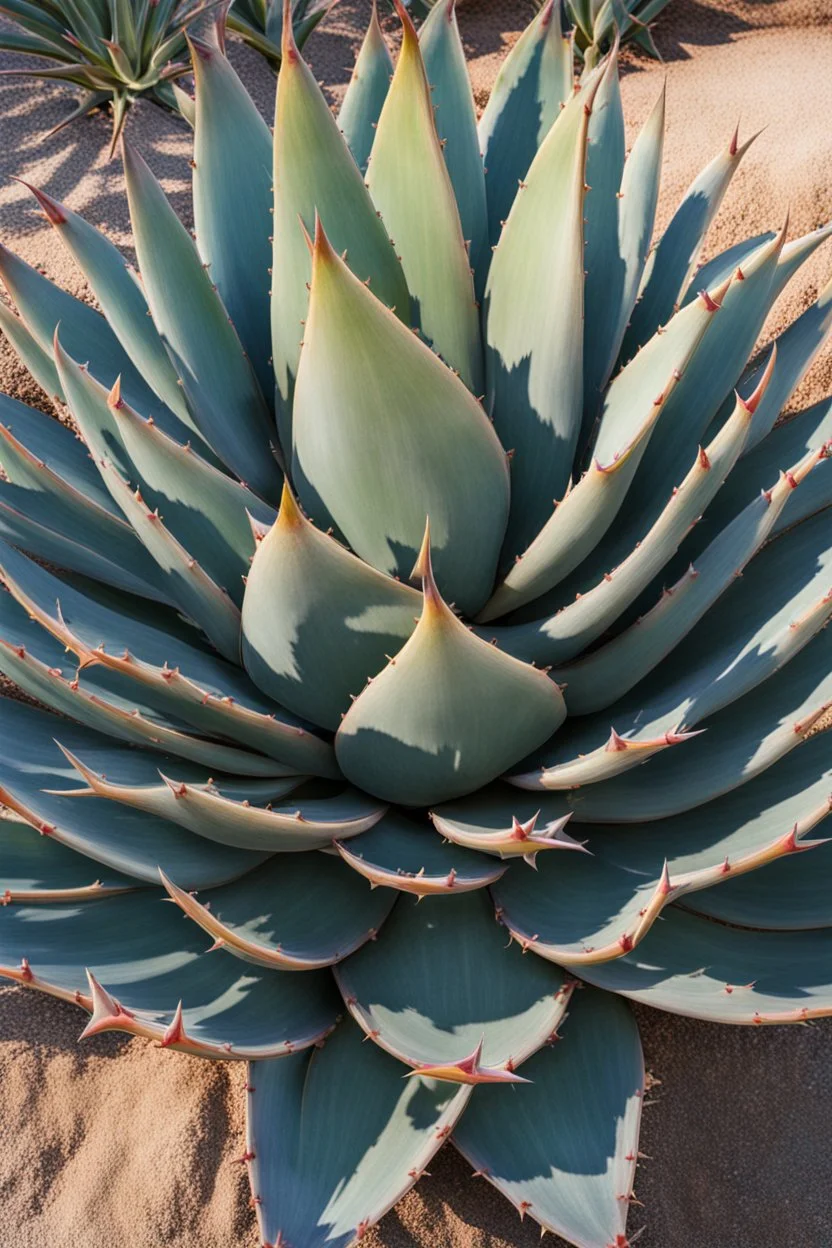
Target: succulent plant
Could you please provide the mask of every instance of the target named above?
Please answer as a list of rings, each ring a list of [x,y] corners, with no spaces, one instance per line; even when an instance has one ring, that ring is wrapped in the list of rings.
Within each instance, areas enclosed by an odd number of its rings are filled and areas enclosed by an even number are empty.
[[[227,28],[263,55],[276,72],[280,68],[283,15],[283,7],[279,0],[233,0],[226,22]],[[336,0],[293,0],[293,24],[297,46],[301,48],[308,37],[333,6]]]
[[[191,72],[188,32],[209,23],[223,22],[228,0],[0,0],[0,15],[12,19],[23,31],[0,30],[0,49],[53,61],[52,67],[7,69],[2,74],[60,81],[86,92],[78,105],[51,133],[99,108],[111,107],[113,126],[110,154],[114,152],[131,104],[142,97],[165,109],[181,113],[192,124],[193,106],[190,95],[179,87],[177,80]],[[275,1],[236,0],[234,11],[227,17],[227,27],[265,54],[276,70],[279,66],[279,50],[269,38],[276,20],[283,21]],[[333,0],[294,0],[293,15],[297,44],[301,46],[329,8]]]
[[[670,0],[563,0],[563,21],[574,29],[574,53],[589,66],[594,66],[601,55],[609,50],[617,34],[621,43],[634,41],[653,59],[661,59],[648,26],[670,2]],[[425,19],[438,0],[403,0],[411,16],[418,20]],[[547,5],[548,0],[531,0],[538,11]],[[388,5],[393,8],[394,0],[387,0]]]
[[[293,40],[288,3],[273,138],[216,42],[195,38],[194,244],[141,157],[125,144],[125,173],[141,282],[103,235],[40,190],[34,194],[87,277],[103,316],[3,249],[0,272],[17,312],[0,303],[3,330],[72,428],[6,397],[0,425],[0,668],[40,707],[0,698],[2,831],[0,974],[87,1009],[86,1035],[117,1028],[199,1057],[250,1061],[246,1154],[263,1244],[300,1248],[351,1243],[413,1184],[447,1137],[524,1213],[583,1248],[623,1248],[636,1165],[644,1061],[627,998],[691,1017],[758,1026],[832,1014],[832,856],[817,828],[829,811],[832,774],[822,718],[830,702],[832,405],[825,403],[776,423],[832,324],[832,285],[748,366],[770,307],[830,227],[786,243],[786,228],[739,243],[694,272],[704,235],[748,144],[732,139],[693,184],[651,251],[664,136],[662,96],[626,158],[615,50],[574,87],[571,46],[550,3],[509,53],[478,129],[451,0],[441,0],[418,37],[402,5],[403,41],[395,72],[374,19],[337,123]]]

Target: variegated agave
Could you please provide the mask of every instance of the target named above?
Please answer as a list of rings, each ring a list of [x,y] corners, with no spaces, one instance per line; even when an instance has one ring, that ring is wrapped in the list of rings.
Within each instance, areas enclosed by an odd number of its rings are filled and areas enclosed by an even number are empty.
[[[195,246],[141,158],[124,150],[140,284],[104,236],[43,193],[35,194],[90,281],[103,317],[3,250],[0,270],[18,314],[2,305],[2,326],[41,386],[67,407],[78,432],[6,398],[2,426],[0,651],[4,673],[49,710],[2,699],[1,796],[13,815],[3,826],[1,973],[90,1010],[85,1035],[118,1028],[197,1056],[249,1060],[247,1161],[264,1244],[347,1245],[409,1188],[446,1137],[540,1226],[590,1248],[625,1245],[644,1074],[637,1030],[623,997],[698,1018],[756,1025],[832,1014],[832,857],[814,831],[830,809],[830,762],[820,720],[832,696],[829,650],[832,472],[824,458],[832,428],[829,403],[774,424],[832,324],[830,287],[747,368],[771,304],[829,228],[787,244],[785,228],[733,247],[690,276],[705,232],[746,147],[733,140],[695,181],[648,260],[662,155],[662,98],[626,158],[615,51],[573,89],[571,48],[549,3],[509,54],[478,130],[451,0],[441,0],[417,38],[407,14],[396,72],[374,21],[337,124],[286,28],[273,139],[217,44],[196,40]]]
[[[193,121],[192,98],[178,86],[178,80],[191,72],[188,32],[218,17],[222,21],[228,0],[0,0],[0,15],[12,19],[21,31],[0,30],[0,49],[54,62],[51,67],[2,70],[2,74],[60,81],[85,92],[80,102],[52,131],[107,105],[113,114],[111,154],[115,149],[131,104],[142,97],[169,111],[179,111],[188,121]],[[274,22],[273,6],[253,0],[236,0],[235,10],[228,18],[227,27],[257,48],[278,68],[280,59],[269,36]],[[297,43],[301,46],[329,7],[312,0],[293,0],[293,18]],[[256,24],[262,12],[263,30]]]

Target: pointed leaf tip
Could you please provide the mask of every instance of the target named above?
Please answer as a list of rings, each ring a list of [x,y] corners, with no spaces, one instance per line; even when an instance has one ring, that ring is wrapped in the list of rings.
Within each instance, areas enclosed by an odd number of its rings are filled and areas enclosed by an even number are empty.
[[[34,195],[48,220],[54,225],[58,226],[66,223],[67,218],[60,203],[32,184],[20,177],[12,178],[25,187]]]
[[[427,516],[422,544],[411,573],[411,580],[433,581],[432,562],[431,557],[430,520]]]
[[[777,345],[774,341],[769,357],[762,375],[757,385],[751,395],[744,399],[737,393],[737,400],[749,414],[754,414],[767,389],[776,364],[777,354]]]
[[[295,39],[292,18],[292,0],[284,0],[283,9],[282,50],[282,58],[290,64],[297,63],[301,58]]]

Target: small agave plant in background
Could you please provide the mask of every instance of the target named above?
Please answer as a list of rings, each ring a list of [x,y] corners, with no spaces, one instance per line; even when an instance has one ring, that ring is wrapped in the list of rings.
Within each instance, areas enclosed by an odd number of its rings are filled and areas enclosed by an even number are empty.
[[[574,52],[588,66],[593,67],[601,55],[608,51],[617,34],[621,44],[632,40],[654,59],[661,59],[652,38],[648,24],[657,18],[671,0],[563,0],[564,19],[574,28]],[[411,16],[418,20],[425,19],[438,0],[404,0]],[[532,0],[538,9],[545,7],[549,0]],[[386,0],[392,7],[395,0]]]
[[[196,1057],[248,1061],[246,1162],[264,1246],[316,1248],[352,1243],[410,1188],[448,1138],[520,1211],[582,1248],[624,1248],[645,1077],[638,1032],[626,998],[696,1018],[757,1026],[832,1014],[832,851],[819,832],[832,790],[824,715],[832,699],[831,404],[777,420],[832,325],[832,286],[748,365],[770,307],[829,229],[786,242],[787,226],[729,248],[692,275],[705,232],[748,145],[732,140],[701,173],[651,251],[663,142],[662,97],[626,157],[616,49],[574,87],[571,45],[550,2],[509,53],[478,129],[452,4],[441,0],[417,36],[406,11],[396,72],[374,19],[337,123],[293,40],[288,2],[273,137],[216,42],[195,38],[194,243],[138,153],[124,149],[140,284],[113,246],[71,210],[35,190],[44,212],[85,273],[103,316],[3,249],[0,272],[17,311],[0,304],[0,323],[27,366],[77,431],[6,397],[0,427],[0,666],[38,705],[0,698],[2,828],[0,973],[88,1010],[85,1035],[119,1029]]]
[[[227,17],[227,28],[263,55],[274,70],[278,71],[280,66],[283,17],[283,6],[280,0],[234,0]],[[300,49],[318,24],[338,0],[293,0],[293,25],[296,44]]]
[[[193,124],[193,99],[177,83],[192,71],[187,33],[221,17],[227,7],[225,0],[0,0],[0,15],[12,19],[22,30],[0,30],[0,49],[51,61],[53,66],[3,70],[2,74],[63,82],[84,92],[82,100],[54,130],[107,105],[114,116],[110,155],[114,152],[131,104],[142,97],[169,111],[177,111]],[[274,0],[237,0],[234,12],[227,18],[227,27],[265,54],[275,68],[279,68],[279,51],[269,36],[276,19]],[[332,4],[307,0],[293,0],[296,42],[301,46]]]

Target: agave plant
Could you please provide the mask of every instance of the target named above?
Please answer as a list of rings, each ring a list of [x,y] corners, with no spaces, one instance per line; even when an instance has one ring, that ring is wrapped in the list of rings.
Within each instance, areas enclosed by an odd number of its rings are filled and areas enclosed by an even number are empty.
[[[53,61],[52,67],[2,70],[2,74],[54,80],[82,89],[85,93],[77,107],[53,129],[52,133],[100,108],[109,106],[114,117],[110,154],[114,152],[131,104],[142,97],[169,111],[177,111],[193,123],[192,99],[176,81],[191,72],[188,32],[222,18],[227,0],[0,0],[0,14],[13,20],[23,31],[0,30],[0,49]],[[274,3],[260,4],[255,0],[236,0],[235,12],[227,18],[227,26],[266,55],[276,70],[279,66],[279,52],[269,37],[274,23]],[[313,0],[294,0],[295,39],[300,47],[332,4]],[[258,25],[262,8],[262,30]]]
[[[734,137],[697,179],[651,251],[663,142],[662,96],[626,158],[615,52],[573,86],[571,45],[550,2],[508,55],[478,130],[452,2],[441,0],[418,35],[400,3],[403,39],[395,71],[374,20],[338,122],[294,44],[287,4],[273,138],[216,42],[195,39],[194,243],[139,154],[125,146],[125,172],[141,283],[106,238],[40,190],[36,198],[87,277],[103,316],[3,249],[0,272],[17,311],[0,304],[1,324],[27,366],[78,431],[6,397],[2,414],[0,657],[3,673],[41,706],[1,698],[3,833],[0,973],[88,1010],[84,1035],[119,1029],[193,1056],[249,1062],[245,1155],[263,1244],[308,1248],[352,1243],[411,1186],[447,1138],[521,1211],[583,1248],[624,1248],[645,1072],[629,999],[697,1018],[752,1025],[801,1021],[832,1013],[832,856],[816,829],[831,808],[832,776],[822,718],[830,699],[831,404],[776,422],[832,324],[832,285],[747,368],[771,304],[830,228],[786,243],[786,227],[731,247],[691,276],[706,230],[747,147]]]
[[[274,70],[278,71],[280,66],[283,17],[283,7],[279,0],[234,0],[226,19],[226,27],[263,55]],[[301,48],[311,33],[333,6],[336,0],[293,0],[293,21],[296,45]]]
[[[574,29],[574,51],[588,66],[594,66],[601,54],[609,50],[617,34],[621,43],[633,41],[655,59],[661,59],[653,41],[649,26],[671,0],[563,0],[563,17]],[[418,20],[425,19],[438,0],[404,0],[410,14]],[[548,0],[532,0],[536,8],[542,9]],[[388,0],[392,8],[394,0]]]

